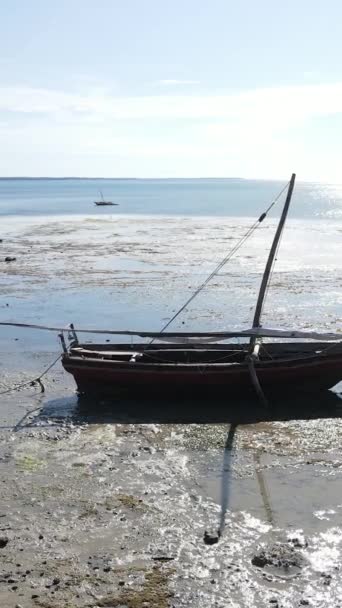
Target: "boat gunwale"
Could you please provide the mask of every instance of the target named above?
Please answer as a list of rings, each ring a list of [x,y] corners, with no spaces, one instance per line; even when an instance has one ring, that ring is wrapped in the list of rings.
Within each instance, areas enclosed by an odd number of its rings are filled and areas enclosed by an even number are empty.
[[[197,371],[209,373],[212,370],[219,371],[223,370],[238,369],[244,370],[248,369],[248,363],[246,359],[239,362],[231,362],[213,363],[204,361],[187,363],[183,362],[144,362],[137,360],[124,360],[104,358],[95,358],[65,353],[62,358],[63,366],[71,368],[80,367],[102,368],[136,370],[144,371],[159,369],[169,371],[173,369],[188,371]],[[255,368],[259,370],[265,370],[294,367],[307,367],[321,363],[333,363],[340,360],[342,364],[342,350],[341,352],[327,355],[321,352],[310,355],[305,355],[286,357],[279,359],[255,360]]]

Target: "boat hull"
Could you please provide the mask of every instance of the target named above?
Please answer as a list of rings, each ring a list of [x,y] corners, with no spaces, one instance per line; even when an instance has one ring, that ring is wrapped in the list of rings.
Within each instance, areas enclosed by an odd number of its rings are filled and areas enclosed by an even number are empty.
[[[98,206],[115,206],[119,205],[116,203],[108,202],[104,202],[98,201],[100,202],[95,201],[94,204]]]
[[[149,363],[145,355],[140,355],[140,360],[129,352],[130,360],[120,360],[120,352],[113,349],[114,354],[111,359],[109,354],[100,357],[101,351],[84,356],[70,352],[64,355],[62,361],[64,368],[74,376],[80,394],[92,394],[109,396],[133,394],[149,398],[153,396],[164,397],[178,395],[197,395],[206,397],[235,395],[245,398],[255,394],[249,368],[240,345],[235,347],[240,349],[237,362],[221,363],[194,361],[190,363],[166,361]],[[313,393],[331,388],[342,379],[342,348],[330,355],[310,350],[295,358],[285,351],[277,352],[284,345],[272,345],[279,358],[255,361],[255,370],[261,386],[266,395],[280,394]],[[225,348],[214,352],[212,347],[207,349],[213,360],[219,355],[229,357]],[[206,350],[201,349],[201,359]],[[192,354],[192,359],[196,360],[196,356]]]

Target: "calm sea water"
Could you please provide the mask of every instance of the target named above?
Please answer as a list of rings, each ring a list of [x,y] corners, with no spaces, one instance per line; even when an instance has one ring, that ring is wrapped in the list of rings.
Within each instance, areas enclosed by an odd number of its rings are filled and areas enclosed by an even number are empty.
[[[142,179],[65,179],[61,180],[41,179],[2,179],[0,183],[0,216],[17,215],[118,214],[221,216],[254,216],[263,211],[284,186],[286,182],[274,181],[232,179]],[[290,215],[295,218],[342,218],[342,185],[297,182]],[[118,203],[118,207],[99,208],[93,204],[99,197],[99,191],[103,192],[105,199]]]

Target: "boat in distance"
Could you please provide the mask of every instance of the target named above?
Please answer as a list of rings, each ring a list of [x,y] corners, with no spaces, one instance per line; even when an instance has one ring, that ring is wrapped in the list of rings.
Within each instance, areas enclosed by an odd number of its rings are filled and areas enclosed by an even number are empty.
[[[94,204],[98,206],[118,206],[119,204],[120,203],[115,203],[111,201],[106,201],[104,198],[102,191],[100,191],[101,200],[97,201],[94,201]]]
[[[71,326],[70,343],[67,347],[62,331],[61,337],[63,348],[62,364],[65,370],[73,375],[80,394],[110,397],[138,394],[142,398],[148,398],[153,395],[164,398],[170,395],[199,395],[206,398],[217,396],[244,398],[254,396],[264,405],[268,405],[275,394],[288,395],[303,392],[307,395],[330,389],[342,379],[342,334],[265,329],[261,324],[263,306],[274,262],[290,204],[296,176],[293,174],[289,182],[285,202],[268,257],[261,283],[255,309],[252,327],[248,330],[208,332],[170,332],[165,330],[246,240],[245,235],[205,281],[159,332],[117,331],[97,330],[101,334],[111,334],[143,338],[144,342],[136,341],[132,344],[121,342],[113,344],[79,342],[75,329]],[[246,238],[259,226],[278,199],[280,195],[276,199],[251,227]],[[88,332],[93,334],[93,330],[77,330]],[[243,337],[244,343],[235,339]]]

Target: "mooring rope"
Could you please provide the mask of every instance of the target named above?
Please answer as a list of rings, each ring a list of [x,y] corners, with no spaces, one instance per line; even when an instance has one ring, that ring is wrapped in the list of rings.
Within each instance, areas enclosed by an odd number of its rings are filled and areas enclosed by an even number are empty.
[[[46,368],[44,370],[39,376],[35,378],[10,387],[5,390],[0,392],[0,395],[2,395],[18,390],[25,387],[39,385],[42,393],[45,393],[45,388],[41,380],[46,373],[55,365],[62,356],[60,353],[57,358]]]

